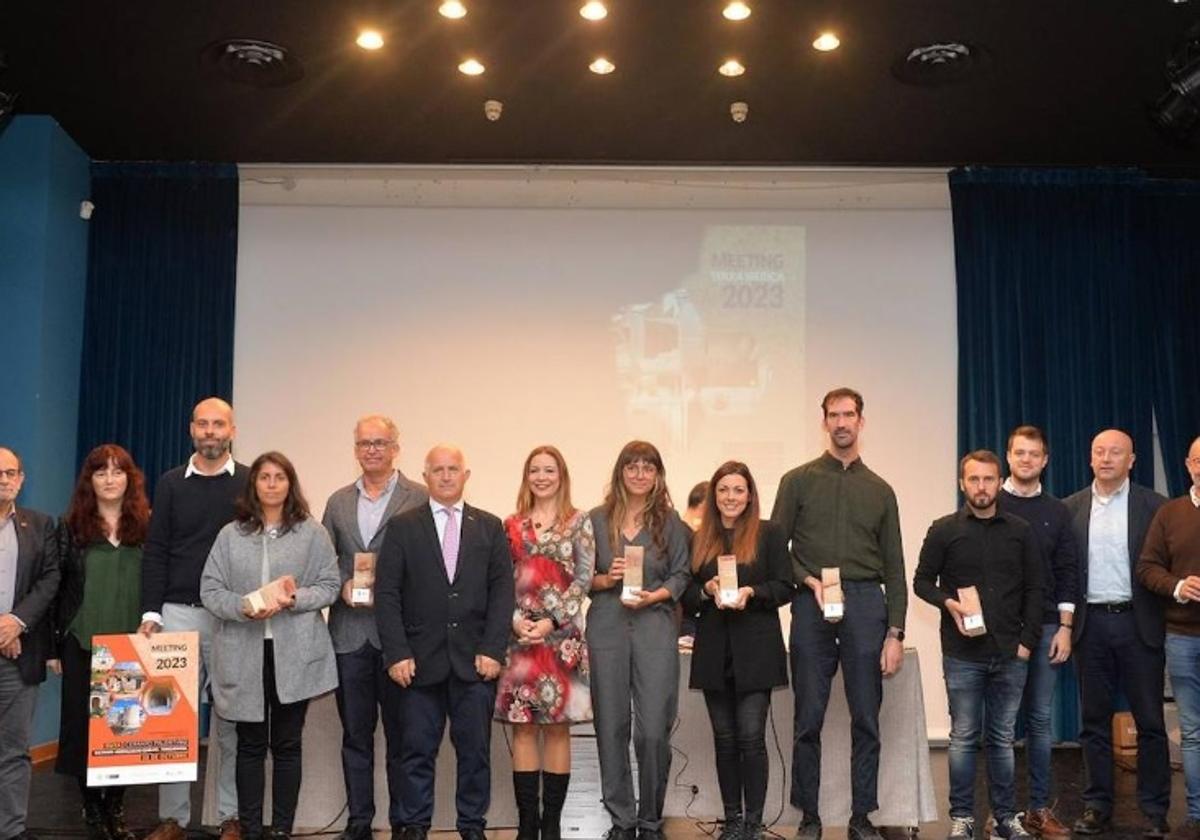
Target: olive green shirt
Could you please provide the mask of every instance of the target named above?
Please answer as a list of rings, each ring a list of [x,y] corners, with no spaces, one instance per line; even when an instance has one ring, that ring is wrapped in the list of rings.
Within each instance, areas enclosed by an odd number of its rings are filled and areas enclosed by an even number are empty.
[[[885,588],[889,626],[904,629],[905,623],[907,589],[897,503],[892,487],[857,459],[844,469],[840,460],[827,453],[788,472],[781,480],[771,518],[789,538],[793,565],[798,584],[808,576],[820,578],[822,567],[838,567],[844,581],[881,581]]]
[[[113,545],[106,540],[100,540],[88,546],[83,561],[85,572],[83,597],[75,616],[66,631],[75,636],[81,648],[91,650],[93,635],[134,633],[139,626],[141,613],[141,572],[142,546]]]

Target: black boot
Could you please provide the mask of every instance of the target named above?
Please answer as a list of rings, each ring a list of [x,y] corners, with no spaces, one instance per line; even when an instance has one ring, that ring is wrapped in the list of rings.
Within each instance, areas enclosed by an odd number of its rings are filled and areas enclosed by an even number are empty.
[[[100,788],[83,788],[83,815],[85,824],[87,840],[112,840],[105,819],[102,792]]]
[[[562,774],[542,771],[543,797],[541,820],[541,840],[561,840],[561,814],[569,785],[570,773]]]
[[[126,790],[125,786],[112,786],[105,789],[104,798],[104,812],[105,820],[111,840],[135,840],[135,834],[126,827],[123,802]]]
[[[515,840],[538,840],[539,786],[539,771],[513,771],[513,783],[519,823]]]

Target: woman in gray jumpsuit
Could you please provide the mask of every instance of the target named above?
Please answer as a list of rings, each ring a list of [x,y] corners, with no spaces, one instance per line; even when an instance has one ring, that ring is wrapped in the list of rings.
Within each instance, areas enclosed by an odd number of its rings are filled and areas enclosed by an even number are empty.
[[[608,840],[662,840],[662,816],[671,759],[670,731],[677,712],[679,668],[675,606],[690,581],[688,532],[671,505],[662,458],[653,444],[634,440],[621,449],[603,505],[590,512],[596,540],[596,559],[586,631],[591,667],[591,691],[601,773],[602,799],[613,821]],[[625,547],[640,546],[644,551],[643,586],[633,603],[622,602]],[[635,801],[628,749],[633,721],[633,742],[639,770],[639,792]]]

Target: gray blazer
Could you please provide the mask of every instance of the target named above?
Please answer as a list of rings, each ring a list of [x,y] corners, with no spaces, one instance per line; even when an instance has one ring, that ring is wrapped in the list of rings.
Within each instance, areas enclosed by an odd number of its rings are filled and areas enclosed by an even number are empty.
[[[427,503],[429,494],[424,486],[410,480],[397,470],[397,481],[381,519],[381,525],[369,544],[364,544],[359,528],[357,515],[358,489],[354,483],[341,488],[332,494],[326,504],[322,523],[328,532],[337,555],[340,577],[343,584],[352,576],[354,554],[361,552],[379,553],[382,547],[388,521],[396,514]],[[339,654],[354,653],[366,642],[376,649],[381,649],[373,607],[348,607],[341,598],[340,591],[330,610],[329,627],[335,652]]]
[[[200,592],[203,605],[219,619],[213,641],[211,683],[216,710],[225,720],[256,722],[264,720],[263,662],[265,621],[248,619],[242,612],[242,597],[262,586],[262,556],[265,545],[269,564],[269,580],[290,573],[298,583],[294,607],[277,613],[270,620],[273,638],[276,688],[281,703],[292,703],[331,691],[337,686],[336,662],[329,633],[320,610],[337,599],[340,587],[335,554],[325,529],[310,518],[275,539],[261,533],[243,534],[236,522],[225,525],[215,540],[201,576]]]

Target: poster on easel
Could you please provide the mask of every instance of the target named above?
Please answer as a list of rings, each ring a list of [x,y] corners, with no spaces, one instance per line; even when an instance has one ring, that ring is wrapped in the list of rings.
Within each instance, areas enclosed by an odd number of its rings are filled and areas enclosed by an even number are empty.
[[[89,704],[87,785],[100,786],[196,781],[199,749],[199,633],[190,631],[158,633],[148,637],[138,634],[93,636]]]

